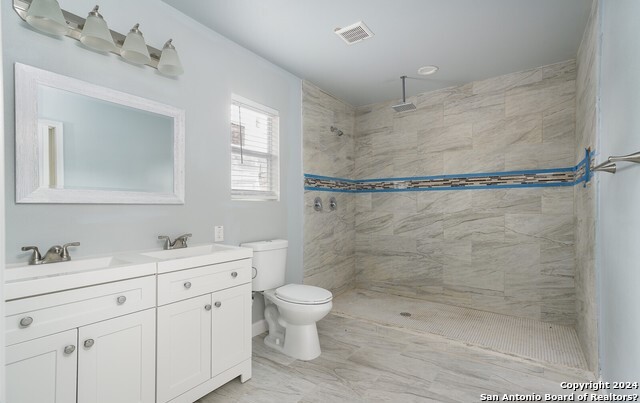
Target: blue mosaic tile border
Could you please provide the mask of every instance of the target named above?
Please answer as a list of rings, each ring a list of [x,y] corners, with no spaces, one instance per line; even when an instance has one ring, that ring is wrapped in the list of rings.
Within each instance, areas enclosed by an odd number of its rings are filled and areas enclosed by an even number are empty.
[[[357,193],[456,190],[465,190],[546,187],[573,186],[577,184],[589,182],[594,152],[586,151],[584,159],[574,167],[487,173],[477,173],[414,177],[384,178],[355,180],[308,174],[304,175],[304,190]]]

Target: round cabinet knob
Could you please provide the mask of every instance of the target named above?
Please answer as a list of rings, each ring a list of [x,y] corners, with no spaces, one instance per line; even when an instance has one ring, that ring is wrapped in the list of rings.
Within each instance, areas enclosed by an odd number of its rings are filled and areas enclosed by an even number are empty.
[[[191,288],[191,284],[192,286],[191,282],[188,282],[188,281],[184,283],[184,287],[187,289]]]
[[[211,304],[207,304],[206,306],[205,304],[205,310],[210,311],[212,308]]]
[[[215,308],[216,306],[217,308],[221,307],[221,303],[222,302],[219,301],[215,302],[214,306],[215,304]]]
[[[117,304],[120,305],[124,304],[125,303],[127,299],[126,296],[121,296],[117,297]]]
[[[28,316],[23,318],[19,321],[21,327],[25,328],[29,326],[33,323],[33,318]]]
[[[90,348],[94,345],[95,341],[92,339],[88,339],[84,341],[84,347],[89,348]]]
[[[236,278],[238,275],[239,274],[235,271],[231,273],[231,276],[234,278]]]
[[[75,345],[69,345],[64,348],[64,353],[68,355],[68,354],[72,354],[75,350],[76,349]]]

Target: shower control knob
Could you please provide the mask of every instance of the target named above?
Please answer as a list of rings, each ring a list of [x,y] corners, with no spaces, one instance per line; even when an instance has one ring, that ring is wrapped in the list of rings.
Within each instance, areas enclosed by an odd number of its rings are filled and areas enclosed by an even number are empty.
[[[191,282],[188,282],[188,281],[184,283],[184,287],[187,289],[191,288],[191,284],[192,286]]]
[[[220,301],[216,301],[214,305],[218,308],[221,307],[221,303]]]
[[[231,277],[236,278],[238,275],[239,274],[235,271],[231,273]]]

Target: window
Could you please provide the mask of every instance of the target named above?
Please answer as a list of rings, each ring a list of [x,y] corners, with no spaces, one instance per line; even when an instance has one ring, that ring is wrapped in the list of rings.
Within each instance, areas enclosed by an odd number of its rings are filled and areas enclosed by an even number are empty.
[[[232,199],[252,200],[279,200],[279,148],[278,144],[279,124],[279,116],[277,111],[241,97],[233,95],[232,99],[231,112],[231,193]]]

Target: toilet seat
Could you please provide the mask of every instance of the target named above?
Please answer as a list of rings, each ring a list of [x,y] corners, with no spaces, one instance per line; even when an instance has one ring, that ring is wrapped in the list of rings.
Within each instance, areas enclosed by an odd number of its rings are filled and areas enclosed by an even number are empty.
[[[275,296],[279,299],[291,303],[309,305],[317,305],[324,304],[332,300],[332,293],[325,289],[319,287],[297,284],[288,284],[275,289]]]

